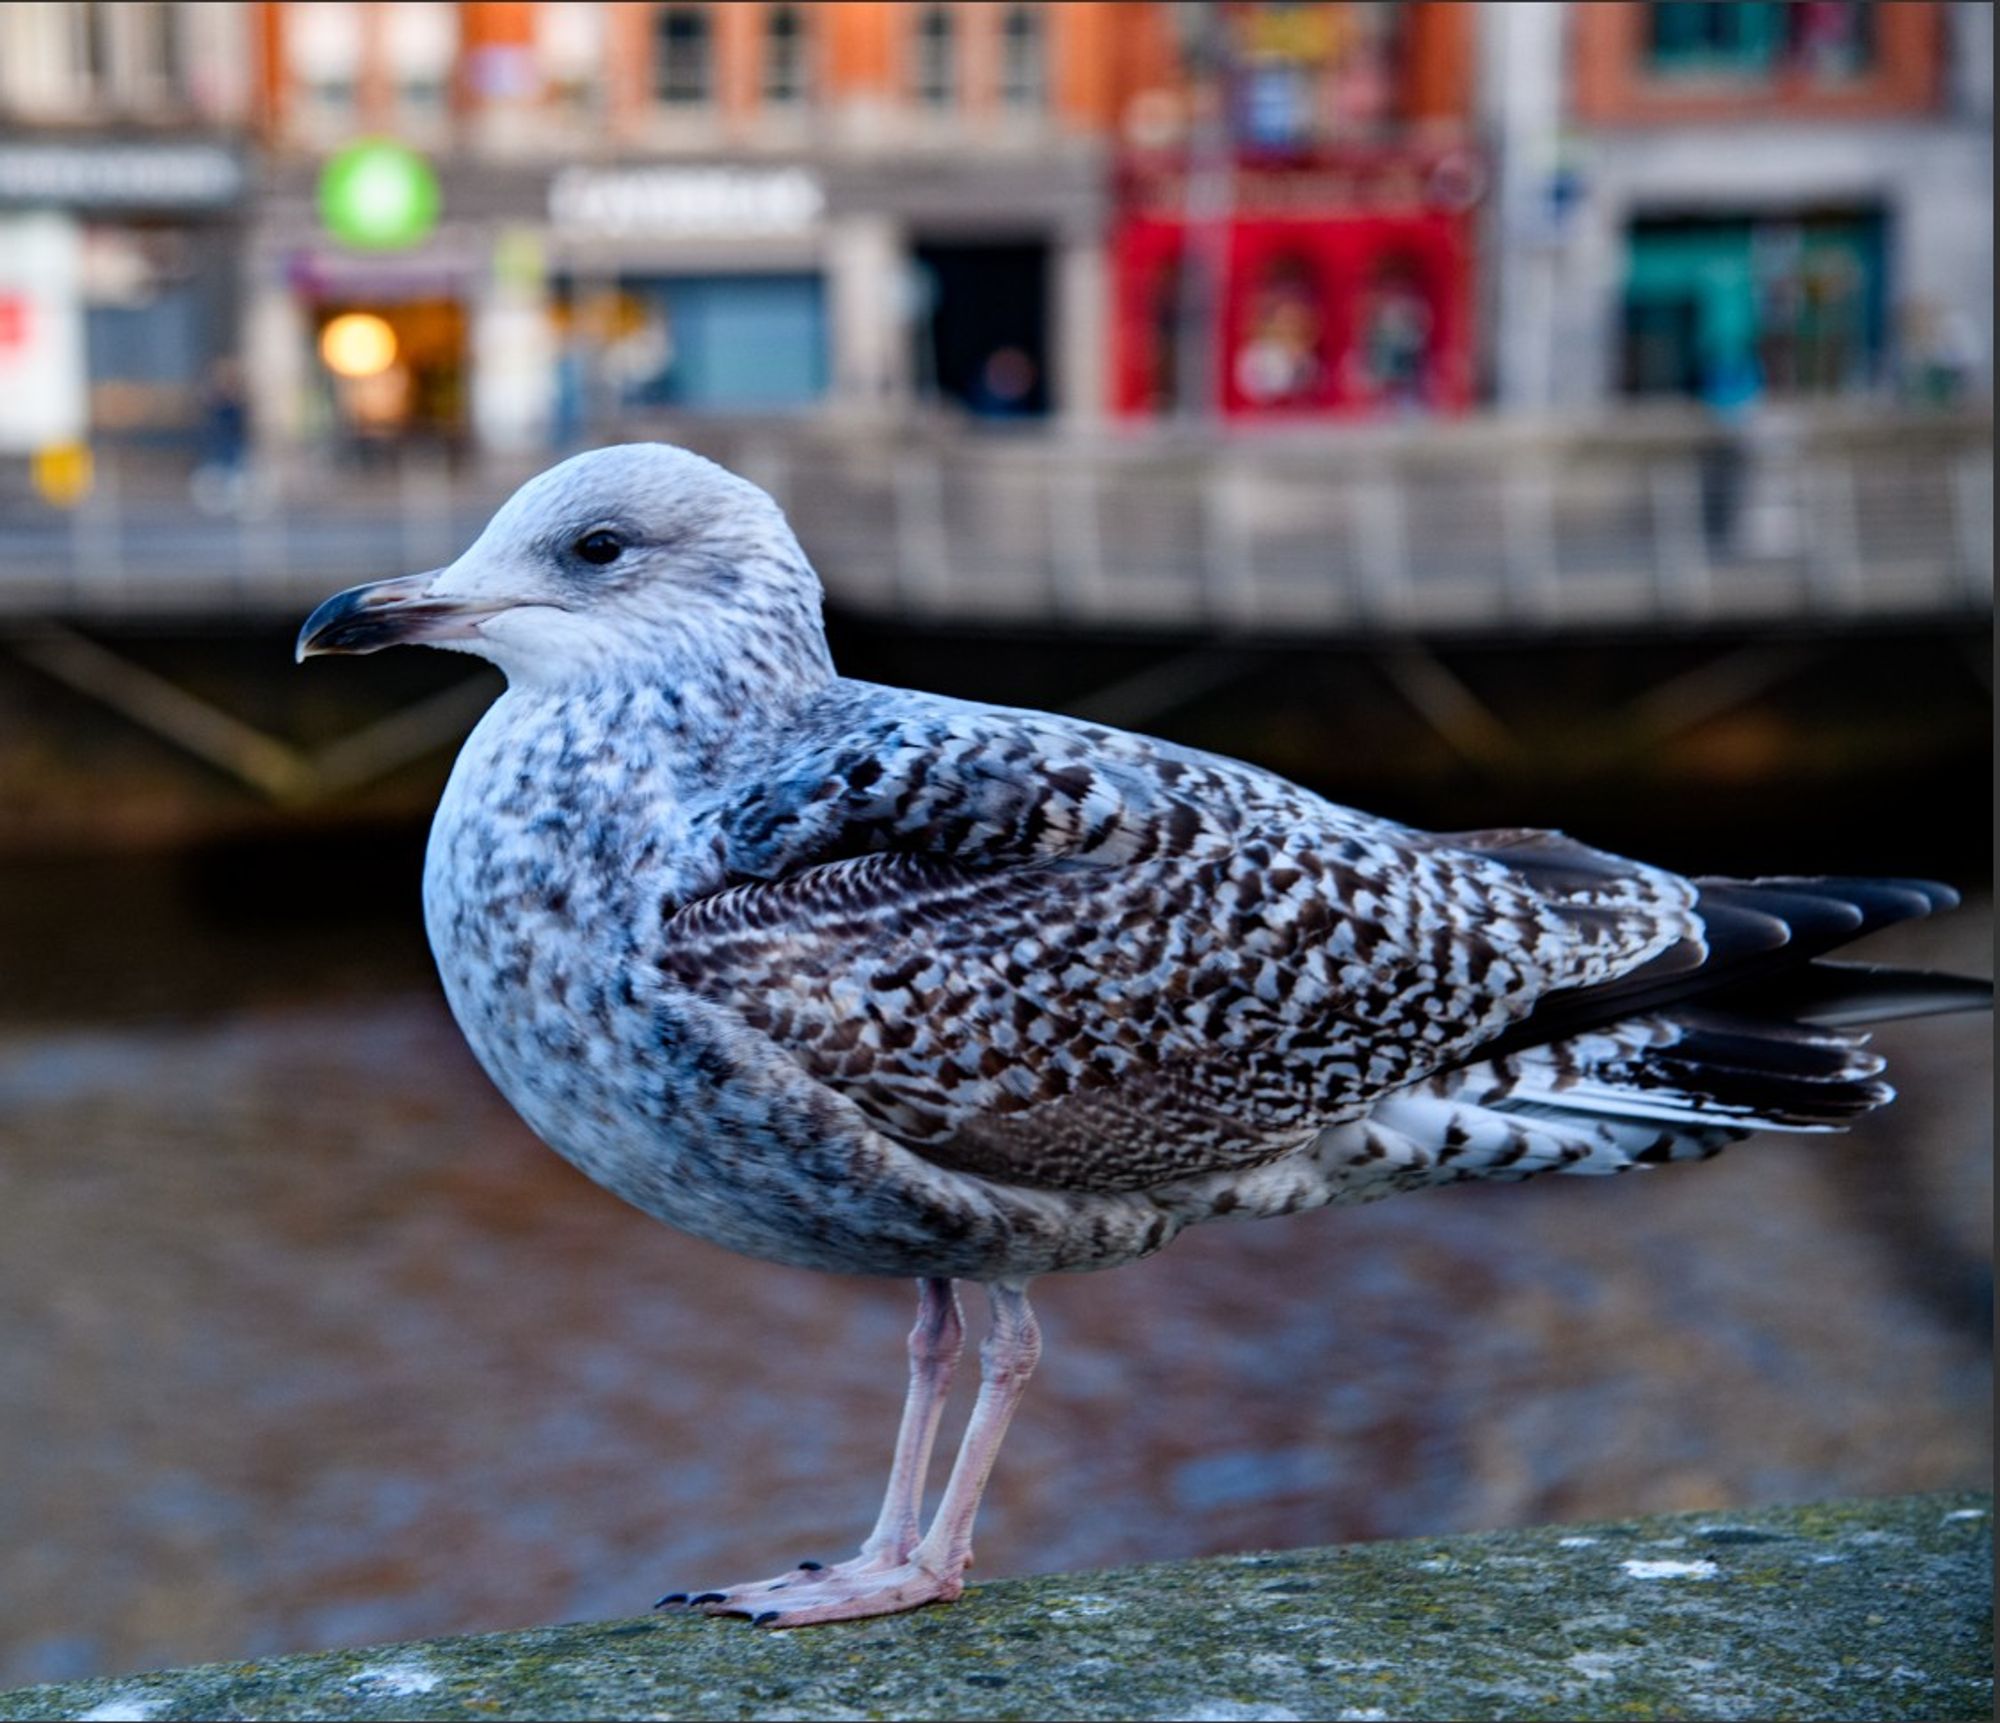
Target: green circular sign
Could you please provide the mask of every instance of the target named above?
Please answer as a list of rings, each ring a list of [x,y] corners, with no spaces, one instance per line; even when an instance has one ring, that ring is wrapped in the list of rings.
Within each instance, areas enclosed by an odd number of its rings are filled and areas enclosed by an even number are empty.
[[[318,182],[319,213],[328,232],[343,245],[366,250],[397,250],[420,244],[434,229],[441,209],[441,194],[436,175],[424,157],[393,139],[364,140],[342,149],[327,162]]]

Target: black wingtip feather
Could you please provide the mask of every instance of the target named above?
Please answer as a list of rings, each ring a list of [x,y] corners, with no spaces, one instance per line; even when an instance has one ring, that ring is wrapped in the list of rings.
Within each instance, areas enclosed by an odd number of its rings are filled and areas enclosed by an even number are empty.
[[[1737,991],[1731,1001],[1738,1009],[1828,1028],[1841,1028],[1925,1016],[1993,1009],[1992,980],[1922,970],[1821,959],[1761,984]]]
[[[1868,1021],[1869,989],[1810,972],[1851,966],[1816,964],[1825,953],[1887,926],[1948,910],[1960,900],[1952,887],[1923,880],[1793,876],[1754,879],[1700,878],[1694,912],[1703,925],[1702,949],[1684,940],[1612,982],[1548,996],[1530,1015],[1467,1057],[1482,1058],[1556,1041],[1621,1019],[1693,1003],[1843,1026]],[[1971,993],[1933,986],[1932,993],[1951,1002],[1924,1006],[1922,989],[1883,981],[1873,985],[1882,1017],[1913,1015],[1920,1010],[1977,1009]],[[1540,864],[1561,865],[1564,852],[1494,844],[1484,851],[1529,874]],[[1839,1000],[1840,1015],[1813,1015],[1809,1008],[1816,998],[1827,1011]],[[1954,977],[1923,977],[1926,983],[1956,983]]]

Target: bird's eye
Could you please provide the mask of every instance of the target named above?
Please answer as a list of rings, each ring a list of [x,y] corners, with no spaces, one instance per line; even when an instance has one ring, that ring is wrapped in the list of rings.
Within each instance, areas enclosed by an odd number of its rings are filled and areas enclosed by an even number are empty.
[[[584,561],[599,566],[608,565],[619,557],[625,547],[622,540],[613,532],[600,530],[590,533],[579,539],[573,547],[574,553]]]

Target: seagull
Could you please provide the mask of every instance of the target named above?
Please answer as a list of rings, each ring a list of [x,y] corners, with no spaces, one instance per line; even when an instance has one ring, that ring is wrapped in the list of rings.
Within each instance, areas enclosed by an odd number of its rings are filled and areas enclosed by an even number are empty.
[[[855,1559],[660,1601],[782,1628],[887,1614],[962,1595],[979,1499],[1040,1350],[1030,1279],[1136,1261],[1197,1223],[1278,1215],[1472,1180],[1608,1174],[1707,1157],[1747,1133],[1833,1131],[1892,1098],[1859,1024],[1990,1003],[1989,983],[1828,960],[1848,940],[1955,904],[1948,887],[1911,880],[1688,878],[1537,829],[1434,834],[1339,806],[1256,766],[1085,721],[852,681],[836,674],[822,630],[820,583],[778,505],[753,484],[682,448],[640,443],[581,453],[524,484],[454,563],[333,595],[303,624],[297,657],[422,643],[489,659],[508,683],[462,747],[434,818],[422,889],[427,930],[451,1010],[483,1068],[535,1133],[589,1176],[651,1216],[738,1253],[807,1269],[917,1280],[906,1400],[880,1516]],[[975,1405],[934,1516],[921,1515],[935,1436],[964,1342],[957,1281],[979,1282],[991,1300]]]

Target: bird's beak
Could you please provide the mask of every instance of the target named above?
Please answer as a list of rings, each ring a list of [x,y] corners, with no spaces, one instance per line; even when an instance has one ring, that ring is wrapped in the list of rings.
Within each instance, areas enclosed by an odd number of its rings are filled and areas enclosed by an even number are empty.
[[[473,637],[478,622],[509,606],[504,603],[489,603],[434,595],[432,588],[442,571],[433,571],[356,586],[335,594],[317,607],[302,626],[296,645],[296,661],[318,654],[366,654],[404,643],[436,643]]]

